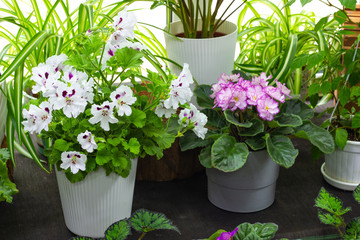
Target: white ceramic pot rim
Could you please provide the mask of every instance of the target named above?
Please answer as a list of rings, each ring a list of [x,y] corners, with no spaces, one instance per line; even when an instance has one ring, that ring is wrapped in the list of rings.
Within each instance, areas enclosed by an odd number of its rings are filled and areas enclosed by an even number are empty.
[[[183,32],[183,28],[182,27],[180,31],[176,31],[175,33],[172,33],[172,26],[175,26],[179,24],[182,24],[181,21],[175,21],[170,24],[170,32],[167,32],[167,27],[164,28],[164,33],[169,36],[179,40],[182,41],[185,39],[187,40],[185,41],[209,41],[209,39],[216,39],[223,40],[221,39],[226,38],[230,35],[237,33],[238,29],[237,25],[235,23],[228,21],[226,21],[220,26],[219,31],[227,26],[230,26],[227,28],[232,28],[231,30],[226,32],[224,36],[220,36],[215,38],[189,38],[177,37],[174,35]],[[197,20],[200,21],[201,21],[201,19]],[[202,24],[198,25],[200,27],[201,25]]]

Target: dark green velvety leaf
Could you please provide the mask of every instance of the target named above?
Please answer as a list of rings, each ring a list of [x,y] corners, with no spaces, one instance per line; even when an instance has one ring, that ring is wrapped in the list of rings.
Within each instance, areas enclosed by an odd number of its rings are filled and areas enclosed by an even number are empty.
[[[335,142],[336,146],[337,146],[341,149],[343,150],[347,142],[348,136],[348,132],[344,129],[342,129],[338,128],[337,130],[336,128],[335,135]]]
[[[322,152],[326,153],[330,153],[334,151],[335,147],[334,139],[328,131],[312,123],[308,120],[306,120],[302,126],[295,128],[296,136],[303,138],[308,139],[312,144],[319,148]]]
[[[231,136],[225,135],[215,141],[212,147],[211,152],[211,165],[220,170],[226,172],[231,172],[236,170],[240,168],[245,164],[247,157],[249,153],[248,149],[245,143],[241,143],[237,142],[235,138]]]
[[[245,143],[254,151],[264,149],[266,147],[266,143],[264,139],[260,137],[255,137],[253,138],[249,138],[245,140]]]
[[[210,96],[212,93],[211,86],[209,85],[198,85],[194,90],[194,94],[196,97],[197,102],[199,106],[203,108],[212,109],[214,105],[214,100],[210,98]]]
[[[359,239],[360,235],[360,217],[355,217],[357,218],[352,219],[347,225],[345,230],[344,239],[347,240]]]
[[[260,223],[256,223],[252,225],[255,231],[257,236],[258,236],[263,240],[269,240],[273,239],[274,236],[278,229],[278,225],[277,225],[273,223],[266,223],[262,224]]]
[[[354,189],[353,195],[354,199],[360,204],[360,186],[359,184],[355,190]]]
[[[233,240],[240,240],[245,239],[251,234],[255,232],[253,227],[252,224],[245,222],[237,226],[238,230],[234,236]]]
[[[280,113],[284,113],[297,115],[301,117],[303,120],[312,118],[314,115],[314,111],[309,106],[298,99],[292,99],[288,100],[282,105],[280,109]]]
[[[264,125],[262,121],[258,119],[255,118],[249,121],[252,123],[251,127],[247,128],[245,128],[239,129],[238,134],[241,136],[254,136],[259,134],[260,133],[264,132]]]
[[[209,125],[213,127],[219,128],[220,129],[225,127],[229,124],[228,123],[224,117],[225,116],[221,113],[223,112],[219,113],[218,111],[211,109],[204,109],[200,111],[205,114],[208,118],[207,123],[207,125]]]
[[[125,219],[114,223],[108,227],[106,231],[105,232],[105,239],[108,240],[124,240],[130,235],[131,231],[130,226],[127,220]]]
[[[208,145],[211,141],[210,141],[205,138],[205,140],[203,140],[196,136],[196,134],[192,131],[187,131],[184,135],[184,136],[180,138],[180,146],[182,151],[184,151],[197,148],[200,147],[204,147]]]
[[[207,168],[211,168],[213,167],[211,161],[211,151],[212,145],[208,145],[208,146],[202,149],[199,155],[199,160],[202,165]]]
[[[267,149],[269,154],[274,161],[281,166],[288,168],[292,166],[293,165],[298,154],[298,150],[295,149],[290,139],[287,137],[279,135],[274,136],[270,137],[270,135],[266,133],[265,137]]]
[[[137,231],[146,233],[151,231],[158,230],[162,229],[173,230],[179,233],[181,233],[180,232],[177,227],[172,224],[172,223],[164,214],[150,211],[143,209],[139,209],[141,210],[137,210],[129,219],[129,222],[132,228],[133,228]]]
[[[294,134],[294,129],[290,127],[280,127],[278,128],[277,128],[272,131],[271,130],[271,135],[289,135]]]
[[[243,123],[239,122],[238,118],[239,117],[235,116],[235,112],[233,112],[230,110],[226,110],[224,113],[225,117],[228,122],[237,126],[242,127],[248,128],[252,126],[252,123],[248,121],[248,122]]]
[[[277,122],[280,127],[296,127],[302,125],[303,122],[302,121],[301,117],[297,115],[285,113],[281,113],[283,114],[278,114],[275,116],[273,121]]]

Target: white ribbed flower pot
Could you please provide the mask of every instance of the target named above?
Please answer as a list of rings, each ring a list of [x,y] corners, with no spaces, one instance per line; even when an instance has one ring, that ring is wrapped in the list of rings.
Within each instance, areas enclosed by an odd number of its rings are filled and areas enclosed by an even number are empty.
[[[4,137],[5,131],[5,127],[7,115],[7,100],[4,94],[0,90],[0,146],[2,142]],[[5,81],[1,83],[0,86],[3,89],[5,89]]]
[[[233,212],[241,212],[243,213],[259,211],[271,206],[275,199],[276,182],[279,174],[279,165],[274,162],[265,149],[261,151],[250,152],[247,161],[243,167],[233,172],[223,172],[213,168],[207,168],[206,170],[208,181],[208,197],[210,202],[222,209]]]
[[[64,171],[56,171],[56,174],[66,227],[72,232],[80,236],[96,237],[94,238],[104,237],[104,232],[111,224],[124,218],[130,217],[131,213],[134,188],[137,164],[137,159],[132,161],[132,165],[129,177],[123,178],[113,172],[107,177],[104,169],[100,167],[97,171],[89,173],[84,180],[76,183],[71,183],[66,177]]]
[[[323,168],[325,180],[330,184],[341,189],[348,190],[354,190],[359,183],[360,185],[360,142],[352,141],[348,140],[346,145],[343,151],[337,148],[333,153],[325,155],[325,164]]]
[[[226,34],[225,36],[202,39],[176,38],[170,34],[176,35],[183,32],[183,27],[181,21],[171,23],[170,28],[170,33],[172,34],[165,33],[165,41],[168,58],[176,62],[181,65],[188,62],[192,75],[199,84],[211,84],[215,83],[222,73],[231,74],[231,72],[234,68],[234,60],[237,35],[237,27],[234,23],[226,22],[219,28],[218,32]],[[173,64],[170,64],[170,68],[174,74],[180,74],[181,69]],[[200,30],[201,24],[198,24]]]

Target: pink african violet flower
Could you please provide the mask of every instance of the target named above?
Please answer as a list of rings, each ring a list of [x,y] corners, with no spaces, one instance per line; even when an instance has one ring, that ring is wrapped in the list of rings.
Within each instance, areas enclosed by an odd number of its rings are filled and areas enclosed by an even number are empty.
[[[228,81],[235,83],[239,81],[240,75],[241,74],[226,75],[224,72],[219,79],[221,79],[226,82],[230,82]]]
[[[229,106],[230,100],[232,99],[233,93],[231,87],[227,87],[229,88],[222,89],[216,96],[215,101],[216,102],[215,107],[220,107],[224,112]]]
[[[268,80],[272,78],[272,76],[271,75],[267,76],[266,77],[266,73],[263,72],[259,74],[261,75],[257,77],[253,77],[252,82],[253,85],[259,85],[263,87],[269,86],[268,85]]]
[[[265,96],[266,94],[262,87],[260,85],[256,85],[252,87],[249,87],[247,90],[247,95],[248,99],[247,103],[250,105],[257,105],[258,100],[259,100]]]
[[[276,100],[277,100],[283,103],[285,102],[285,96],[281,91],[281,89],[273,86],[268,86],[265,90],[267,94]]]
[[[237,109],[243,110],[246,109],[247,105],[248,105],[246,99],[247,101],[247,96],[246,92],[243,88],[238,85],[234,85],[233,90],[233,94],[231,99],[230,100],[229,106],[232,112],[233,111]]]
[[[231,240],[234,235],[235,235],[238,230],[238,228],[236,228],[231,232],[226,232],[222,233],[218,238],[217,236],[217,240]]]
[[[258,99],[257,105],[257,109],[261,118],[268,121],[272,121],[275,114],[279,113],[279,107],[278,109],[279,103],[269,97],[267,97],[259,100]]]
[[[285,85],[285,83],[283,84],[279,82],[276,80],[275,81],[275,82],[277,86],[281,91],[284,95],[289,96],[291,92],[290,89],[288,89]]]

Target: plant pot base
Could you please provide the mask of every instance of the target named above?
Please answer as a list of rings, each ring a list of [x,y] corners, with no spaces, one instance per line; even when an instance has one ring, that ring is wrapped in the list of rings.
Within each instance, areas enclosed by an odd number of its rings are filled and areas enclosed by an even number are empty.
[[[344,182],[333,178],[326,173],[326,167],[324,162],[321,167],[321,172],[326,182],[335,187],[343,190],[350,191],[354,191],[359,184],[360,183],[356,183]]]

